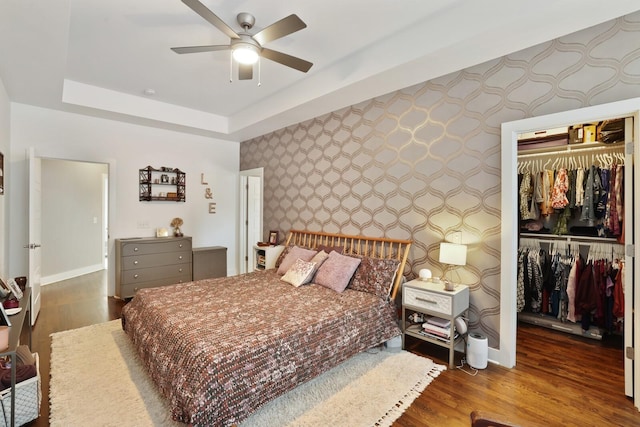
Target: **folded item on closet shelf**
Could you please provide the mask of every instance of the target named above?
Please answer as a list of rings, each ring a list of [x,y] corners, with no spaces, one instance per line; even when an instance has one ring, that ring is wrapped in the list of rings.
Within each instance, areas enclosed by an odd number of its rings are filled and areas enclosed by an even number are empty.
[[[542,221],[538,220],[534,220],[532,221],[528,221],[524,223],[521,225],[521,229],[527,230],[528,231],[539,231],[543,229],[543,225]]]

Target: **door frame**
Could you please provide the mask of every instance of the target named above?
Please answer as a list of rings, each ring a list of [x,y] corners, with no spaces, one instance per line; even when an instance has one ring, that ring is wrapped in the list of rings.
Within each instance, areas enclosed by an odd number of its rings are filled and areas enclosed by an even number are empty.
[[[41,247],[42,227],[42,167],[41,158],[36,156],[34,148],[27,149],[26,158],[27,156],[28,195],[28,218],[27,233],[28,235],[26,248],[28,252],[28,284],[31,289],[30,306],[29,310],[30,318],[29,320],[32,326],[35,324],[41,307],[41,279],[42,251]]]
[[[262,230],[263,223],[264,201],[264,167],[257,168],[240,171],[239,194],[238,249],[239,247],[238,256],[239,268],[238,270],[240,274],[252,271],[249,267],[254,264],[253,259],[254,254],[253,247],[256,242],[250,243],[248,235],[248,226],[247,219],[249,206],[248,201],[249,192],[248,187],[249,177],[256,177],[260,179],[259,189],[260,209],[259,207],[258,230]]]
[[[500,349],[490,349],[490,357],[498,363],[510,368],[516,365],[516,341],[517,323],[516,300],[517,266],[517,248],[518,207],[513,202],[518,190],[517,185],[517,142],[518,134],[542,129],[559,127],[574,123],[587,123],[609,118],[634,116],[634,137],[633,154],[636,159],[640,158],[640,145],[638,141],[640,134],[640,98],[626,100],[510,122],[502,123],[501,155],[502,182],[501,187],[501,290],[500,345]],[[626,272],[633,275],[631,281],[632,289],[624,289],[629,298],[625,298],[625,314],[634,306],[640,308],[640,292],[638,288],[638,276],[640,272],[640,263],[637,246],[635,252],[625,257]],[[625,380],[629,376],[635,406],[640,410],[640,369],[635,369],[635,363],[630,357],[625,357]],[[625,342],[628,326],[634,360],[640,360],[640,330],[638,317],[632,317],[631,325],[625,325]],[[626,233],[625,248],[639,240],[640,227],[636,227],[632,233]],[[634,185],[634,199],[640,200],[640,185]],[[625,225],[627,230],[633,230],[634,226],[627,221]]]
[[[107,180],[106,191],[107,213],[106,226],[109,233],[106,237],[107,251],[106,267],[108,280],[107,287],[107,295],[111,296],[115,295],[115,269],[113,260],[115,256],[115,248],[111,237],[112,231],[112,224],[118,224],[113,220],[117,217],[116,176],[117,167],[116,160],[112,158],[106,158],[100,157],[92,158],[85,156],[80,158],[66,157],[57,157],[54,155],[45,156],[38,154],[38,150],[31,147],[26,150],[34,149],[36,157],[42,159],[53,160],[74,161],[88,163],[98,163],[107,165]]]

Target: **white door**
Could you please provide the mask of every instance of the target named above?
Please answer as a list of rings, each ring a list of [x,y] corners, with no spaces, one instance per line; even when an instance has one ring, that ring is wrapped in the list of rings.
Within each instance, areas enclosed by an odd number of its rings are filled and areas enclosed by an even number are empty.
[[[41,282],[41,214],[41,159],[36,157],[33,148],[27,150],[29,182],[29,228],[28,232],[29,270],[28,283],[31,288],[31,324],[34,325],[41,307],[41,294],[40,290]]]
[[[253,271],[255,266],[255,254],[254,247],[258,241],[262,241],[262,194],[263,168],[257,168],[240,172],[240,196],[239,241],[240,273],[244,273]]]
[[[258,242],[263,240],[262,235],[262,177],[250,176],[248,178],[247,205],[247,240],[248,262],[248,271],[253,271],[256,265],[255,252],[254,247]]]

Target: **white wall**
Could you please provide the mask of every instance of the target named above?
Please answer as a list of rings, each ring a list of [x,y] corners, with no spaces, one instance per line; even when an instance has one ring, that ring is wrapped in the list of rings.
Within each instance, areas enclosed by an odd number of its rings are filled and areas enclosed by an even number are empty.
[[[120,237],[153,236],[157,227],[168,227],[172,218],[178,216],[184,219],[183,234],[192,236],[194,247],[221,245],[228,248],[228,274],[235,274],[237,270],[237,217],[239,166],[239,143],[233,142],[41,108],[23,104],[11,103],[11,187],[10,208],[11,217],[9,269],[12,276],[27,275],[28,263],[26,250],[21,249],[27,242],[27,178],[26,149],[33,146],[37,157],[100,162],[109,164],[109,212],[110,234],[109,251],[110,265],[114,265],[114,239]],[[187,173],[186,202],[139,202],[138,197],[138,169],[148,165],[177,167]],[[201,172],[213,191],[213,200],[204,199],[205,187],[200,182]],[[110,269],[109,294],[113,295],[115,287],[114,269]],[[216,202],[216,214],[209,214],[209,202]]]
[[[104,258],[102,221],[103,213],[103,176],[109,172],[106,164],[52,159],[42,159],[42,213],[42,248],[41,283],[46,284],[104,269]]]
[[[10,140],[10,102],[2,80],[0,80],[0,151],[4,156],[4,170],[3,172],[5,176],[4,195],[0,195],[0,277],[4,279],[9,278],[8,263],[8,250],[9,240],[7,237],[9,233],[8,208],[7,200],[9,196],[7,195],[8,191],[7,182]]]

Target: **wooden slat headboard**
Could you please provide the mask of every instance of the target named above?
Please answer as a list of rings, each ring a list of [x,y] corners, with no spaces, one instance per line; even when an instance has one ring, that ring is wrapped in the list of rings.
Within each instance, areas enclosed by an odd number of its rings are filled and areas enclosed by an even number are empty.
[[[286,246],[293,245],[307,248],[314,249],[321,245],[328,246],[339,247],[343,248],[343,253],[348,255],[352,254],[376,258],[391,259],[398,259],[400,263],[393,285],[390,297],[394,301],[402,279],[404,270],[408,256],[412,241],[386,238],[376,238],[361,236],[355,236],[322,232],[316,232],[300,230],[290,230],[289,234],[286,241]]]

